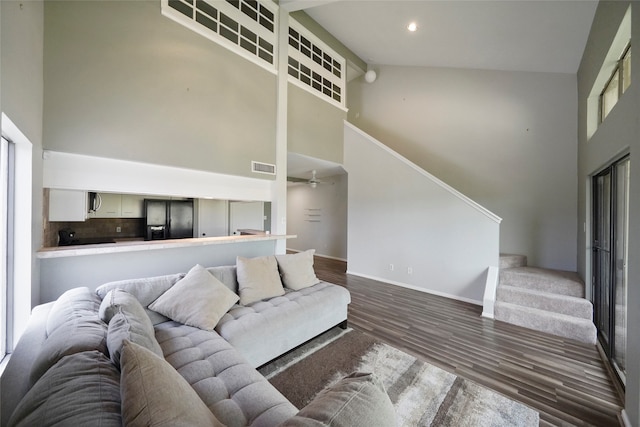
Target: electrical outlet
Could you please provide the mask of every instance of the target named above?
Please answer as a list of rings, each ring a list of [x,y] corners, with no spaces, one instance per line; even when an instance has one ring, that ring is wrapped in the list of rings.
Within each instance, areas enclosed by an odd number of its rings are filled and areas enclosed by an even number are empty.
[[[119,233],[121,232],[121,227],[119,226],[116,227],[116,232]]]
[[[412,275],[413,273],[413,269],[412,267],[408,267],[407,269],[407,273],[408,275]]]
[[[389,264],[389,269],[390,271],[394,271],[394,264]]]

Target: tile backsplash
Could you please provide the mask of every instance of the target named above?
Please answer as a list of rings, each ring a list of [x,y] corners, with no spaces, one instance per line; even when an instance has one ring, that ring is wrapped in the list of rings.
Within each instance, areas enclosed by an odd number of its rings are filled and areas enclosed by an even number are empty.
[[[79,239],[94,238],[135,239],[143,239],[144,235],[144,218],[92,218],[82,222],[49,222],[45,228],[45,232],[43,246],[48,247],[58,246],[58,231],[65,228],[72,229],[75,233],[75,237]],[[120,227],[121,232],[117,232],[117,227]]]

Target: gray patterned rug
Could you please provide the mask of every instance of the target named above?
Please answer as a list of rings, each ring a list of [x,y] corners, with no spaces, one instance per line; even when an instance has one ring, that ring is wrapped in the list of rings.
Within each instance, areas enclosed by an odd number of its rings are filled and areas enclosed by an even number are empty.
[[[539,426],[539,415],[537,411],[474,383],[447,372],[357,331],[349,330],[345,331],[335,328],[277,360],[259,368],[260,372],[298,408],[305,406],[319,392],[353,371],[373,372],[381,378],[396,410],[398,426],[485,426],[489,427],[516,426]]]

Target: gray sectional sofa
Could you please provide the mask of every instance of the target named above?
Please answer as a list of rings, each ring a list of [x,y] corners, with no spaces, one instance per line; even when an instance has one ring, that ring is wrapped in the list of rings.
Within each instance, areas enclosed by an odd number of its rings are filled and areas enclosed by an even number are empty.
[[[313,251],[289,256],[238,259],[236,266],[205,268],[197,266],[187,273],[114,282],[102,285],[95,292],[85,288],[72,289],[53,302],[35,307],[28,325],[16,348],[0,381],[2,426],[89,425],[166,425],[176,426],[223,425],[230,426],[393,425],[393,409],[381,383],[371,374],[357,374],[347,378],[319,396],[305,408],[296,408],[255,369],[328,329],[346,322],[350,294],[345,288],[317,280],[312,270]]]

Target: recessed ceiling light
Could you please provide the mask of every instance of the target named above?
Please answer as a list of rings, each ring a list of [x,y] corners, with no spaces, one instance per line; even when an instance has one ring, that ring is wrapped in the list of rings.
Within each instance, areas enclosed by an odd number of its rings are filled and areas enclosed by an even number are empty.
[[[418,28],[416,23],[414,22],[412,22],[407,25],[407,29],[411,32],[415,32],[417,29]]]

